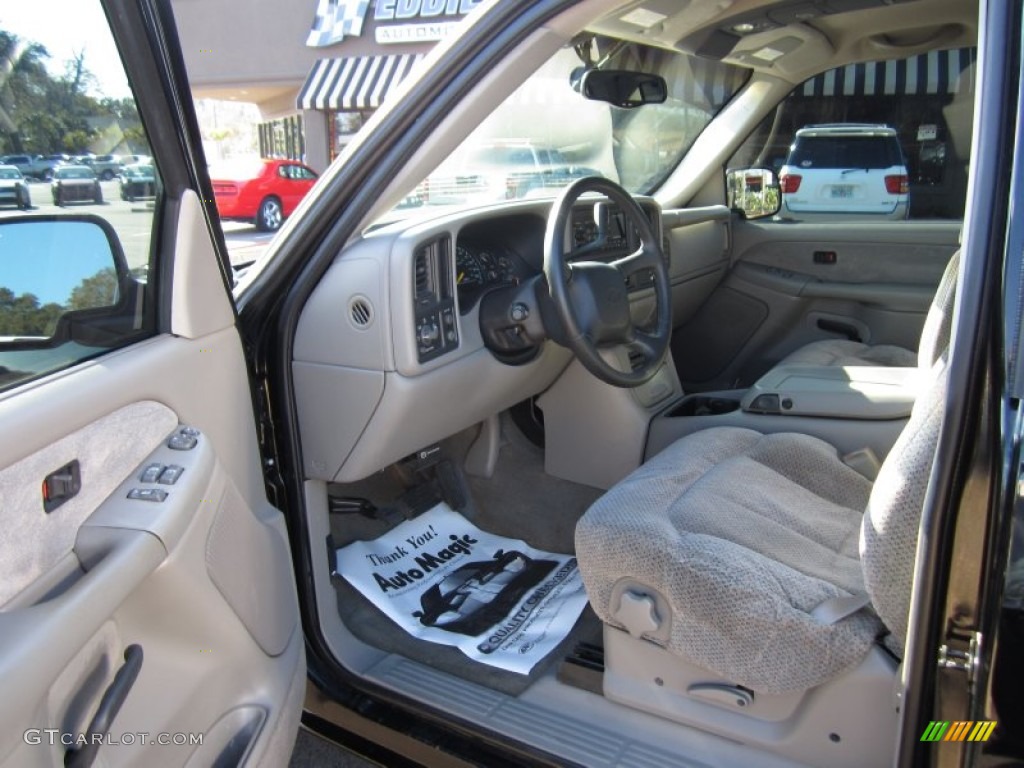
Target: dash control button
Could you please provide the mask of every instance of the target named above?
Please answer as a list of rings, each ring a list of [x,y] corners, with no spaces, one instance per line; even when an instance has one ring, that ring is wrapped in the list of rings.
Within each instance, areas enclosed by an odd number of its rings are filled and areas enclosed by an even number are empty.
[[[181,451],[192,450],[196,446],[198,441],[196,437],[192,434],[185,433],[183,430],[174,434],[168,439],[167,444],[168,448]]]
[[[147,466],[140,475],[139,480],[144,483],[156,483],[161,474],[165,469],[162,464],[155,463]]]
[[[158,481],[160,484],[167,485],[174,485],[184,471],[183,467],[175,465],[170,465],[163,469],[159,476]]]
[[[136,488],[129,491],[128,496],[129,499],[153,502],[163,502],[166,498],[168,494],[165,490],[154,488],[141,489]]]

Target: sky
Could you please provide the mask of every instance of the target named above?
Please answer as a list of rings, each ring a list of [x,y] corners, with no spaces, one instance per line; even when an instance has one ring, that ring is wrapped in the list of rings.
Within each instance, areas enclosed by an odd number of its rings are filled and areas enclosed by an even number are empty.
[[[45,45],[51,56],[46,65],[53,75],[63,75],[66,62],[84,50],[86,67],[95,77],[97,82],[92,91],[92,95],[119,98],[131,96],[119,57],[98,0],[0,0],[0,28],[20,38]],[[62,23],[54,25],[54,18],[62,18]]]

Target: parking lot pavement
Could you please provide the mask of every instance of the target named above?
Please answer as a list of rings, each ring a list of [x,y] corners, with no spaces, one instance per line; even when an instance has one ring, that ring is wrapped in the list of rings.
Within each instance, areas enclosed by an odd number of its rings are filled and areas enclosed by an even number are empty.
[[[52,214],[89,213],[103,217],[112,224],[120,239],[130,268],[135,269],[145,267],[148,261],[152,229],[153,205],[151,201],[130,202],[120,200],[120,183],[116,180],[101,182],[103,203],[98,205],[93,203],[72,203],[62,208],[53,205],[50,184],[43,182],[31,183],[29,188],[33,207],[28,214]],[[273,233],[260,232],[252,225],[224,221],[223,230],[231,262],[234,266],[250,263],[260,257],[273,237]],[[26,213],[13,207],[0,209],[0,217],[20,215]]]
[[[337,746],[304,729],[300,729],[292,756],[288,768],[372,768],[378,765]]]
[[[232,265],[237,266],[253,262],[262,255],[275,234],[257,231],[256,226],[234,222],[223,222],[222,226],[227,247]]]

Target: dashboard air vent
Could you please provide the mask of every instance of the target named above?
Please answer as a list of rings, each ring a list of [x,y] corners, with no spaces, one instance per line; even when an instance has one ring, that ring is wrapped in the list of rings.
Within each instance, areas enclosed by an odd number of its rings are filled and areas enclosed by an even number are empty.
[[[349,303],[349,316],[353,324],[358,328],[365,328],[370,326],[373,320],[373,306],[365,296],[353,296]]]
[[[436,242],[419,248],[415,255],[414,275],[415,281],[415,298],[417,302],[436,300],[437,271]]]

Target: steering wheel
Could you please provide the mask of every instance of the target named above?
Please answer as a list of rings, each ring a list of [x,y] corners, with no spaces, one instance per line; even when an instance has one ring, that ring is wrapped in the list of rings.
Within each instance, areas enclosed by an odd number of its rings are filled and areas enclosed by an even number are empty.
[[[654,231],[650,220],[630,194],[615,182],[599,177],[584,177],[565,188],[554,204],[548,219],[544,245],[544,271],[552,303],[564,330],[563,344],[571,349],[586,368],[601,380],[618,387],[636,387],[650,380],[661,366],[667,353],[671,329],[671,303],[668,273],[658,235]],[[566,253],[573,205],[586,192],[601,193],[625,215],[627,232],[633,229],[639,234],[640,245],[633,253],[608,263],[588,259],[607,247],[607,227],[602,224],[596,241]],[[652,271],[657,312],[653,328],[637,327],[632,321],[627,286],[628,277]],[[637,360],[627,372],[608,363],[601,351],[623,348],[626,354],[617,356],[626,361]]]

